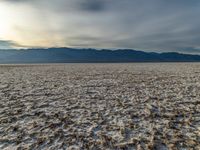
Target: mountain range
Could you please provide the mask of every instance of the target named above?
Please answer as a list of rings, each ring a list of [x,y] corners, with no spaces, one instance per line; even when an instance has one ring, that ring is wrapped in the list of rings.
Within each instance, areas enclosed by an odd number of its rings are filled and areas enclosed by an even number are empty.
[[[163,53],[147,52],[135,50],[128,49],[110,50],[103,49],[103,50],[90,49],[86,49],[64,48],[50,48],[42,49],[44,48],[40,48],[36,49],[30,49],[14,50],[16,49],[8,50],[0,50],[0,63],[2,64],[21,63],[95,63],[114,62],[112,63],[119,62],[200,62],[200,55],[183,54],[174,52]]]

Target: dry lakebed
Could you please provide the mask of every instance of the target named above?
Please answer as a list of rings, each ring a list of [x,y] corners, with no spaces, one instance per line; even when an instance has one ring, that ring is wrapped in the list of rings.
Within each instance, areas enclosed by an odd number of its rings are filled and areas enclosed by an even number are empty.
[[[14,150],[35,149],[39,149],[52,150],[56,149],[83,150],[87,149],[98,150],[121,150],[190,150],[200,150],[200,63],[125,63],[123,64],[49,64],[27,65],[0,65],[0,149]]]

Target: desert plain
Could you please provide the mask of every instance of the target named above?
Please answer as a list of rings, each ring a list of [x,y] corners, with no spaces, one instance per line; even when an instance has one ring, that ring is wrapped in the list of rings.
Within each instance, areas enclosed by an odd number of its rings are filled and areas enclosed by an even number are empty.
[[[56,149],[83,150],[87,149],[98,150],[113,150],[111,149],[136,150],[200,150],[200,63],[126,63],[122,64],[48,64],[26,65],[0,65],[0,149],[16,150],[31,149],[39,149],[52,150]]]

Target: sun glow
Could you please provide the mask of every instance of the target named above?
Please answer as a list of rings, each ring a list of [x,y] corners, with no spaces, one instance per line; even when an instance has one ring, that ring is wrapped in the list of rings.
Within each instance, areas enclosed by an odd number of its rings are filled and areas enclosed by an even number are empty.
[[[7,2],[1,2],[0,0],[0,40],[13,41],[11,42],[17,43],[20,45],[27,45],[28,39],[26,35],[24,39],[22,35],[24,35],[22,30],[26,24],[30,24],[30,17],[25,16],[29,13],[25,13],[20,10],[25,10],[24,7],[19,5],[20,6],[13,5]],[[33,35],[30,32],[29,36]],[[16,48],[18,47],[13,47]]]
[[[0,0],[0,40],[12,41],[17,44],[24,47],[35,46],[47,47],[52,46],[59,46],[62,41],[61,41],[60,37],[55,35],[52,38],[52,36],[47,29],[46,31],[46,26],[45,22],[43,22],[40,15],[38,15],[38,9],[35,9],[26,4],[22,5],[14,5],[10,3],[6,2],[3,2]],[[18,47],[13,47],[16,48]]]
[[[8,7],[4,4],[0,4],[0,37],[1,39],[5,39],[9,36],[11,27],[12,25],[12,19],[15,19],[11,17],[13,16],[10,15]]]

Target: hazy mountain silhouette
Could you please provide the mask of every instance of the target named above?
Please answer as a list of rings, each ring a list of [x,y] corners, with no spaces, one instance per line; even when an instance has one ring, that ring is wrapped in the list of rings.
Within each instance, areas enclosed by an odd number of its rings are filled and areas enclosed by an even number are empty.
[[[196,55],[182,54],[173,52],[167,53],[148,53],[146,52],[127,49],[113,50],[107,50],[85,49],[63,48],[50,48],[46,49],[38,49],[16,50],[0,50],[0,63],[75,63],[106,62],[200,62],[200,55]]]

